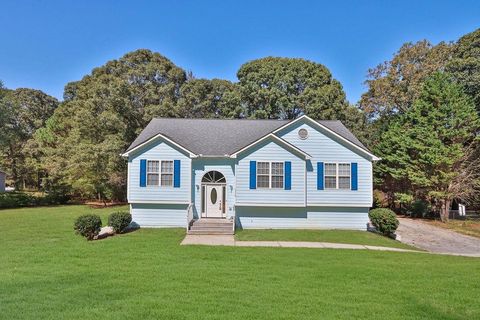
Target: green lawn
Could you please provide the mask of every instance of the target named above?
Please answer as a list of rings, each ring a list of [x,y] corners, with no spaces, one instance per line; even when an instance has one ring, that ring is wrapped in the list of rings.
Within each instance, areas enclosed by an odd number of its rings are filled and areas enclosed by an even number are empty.
[[[415,250],[421,250],[394,240],[375,233],[361,231],[339,230],[238,230],[235,236],[237,240],[250,241],[297,241],[320,242],[330,242],[337,243],[358,244],[391,247]]]
[[[81,206],[5,210],[0,211],[0,319],[353,319],[480,319],[480,259],[415,253],[382,252],[361,250],[179,246],[184,234],[183,229],[167,230],[145,229],[99,241],[88,242],[73,233],[72,226],[75,217],[82,213],[95,211]],[[105,218],[108,213],[117,209],[94,210]]]

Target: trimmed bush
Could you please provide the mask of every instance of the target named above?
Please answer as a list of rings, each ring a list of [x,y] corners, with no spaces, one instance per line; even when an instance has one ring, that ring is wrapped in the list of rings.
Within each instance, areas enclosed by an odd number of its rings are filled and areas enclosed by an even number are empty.
[[[399,222],[396,217],[395,213],[391,210],[387,208],[379,208],[370,210],[369,215],[370,220],[377,230],[385,235],[389,235],[393,233],[398,228]]]
[[[77,234],[84,236],[87,240],[91,240],[99,234],[102,225],[102,221],[98,215],[90,214],[82,215],[77,218],[74,224],[74,229]]]
[[[126,211],[118,211],[120,212],[115,212],[109,215],[108,221],[108,225],[112,227],[116,233],[121,233],[128,227],[132,220],[132,217],[130,213]]]

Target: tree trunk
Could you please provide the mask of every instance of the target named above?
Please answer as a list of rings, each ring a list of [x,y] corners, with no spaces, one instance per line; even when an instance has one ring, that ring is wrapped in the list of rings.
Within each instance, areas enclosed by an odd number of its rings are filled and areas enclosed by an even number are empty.
[[[451,204],[451,200],[447,199],[442,199],[441,202],[440,215],[441,221],[445,223],[449,221],[449,213]]]

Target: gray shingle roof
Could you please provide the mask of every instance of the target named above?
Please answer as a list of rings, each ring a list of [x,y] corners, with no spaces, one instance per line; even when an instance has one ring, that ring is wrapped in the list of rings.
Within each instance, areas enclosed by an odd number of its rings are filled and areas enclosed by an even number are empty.
[[[128,148],[126,152],[142,144],[158,134],[162,134],[195,154],[200,154],[204,156],[220,156],[229,155],[265,136],[291,121],[279,120],[216,119],[195,119],[173,118],[154,118]],[[368,150],[340,121],[326,121],[320,120],[318,122],[363,149]]]

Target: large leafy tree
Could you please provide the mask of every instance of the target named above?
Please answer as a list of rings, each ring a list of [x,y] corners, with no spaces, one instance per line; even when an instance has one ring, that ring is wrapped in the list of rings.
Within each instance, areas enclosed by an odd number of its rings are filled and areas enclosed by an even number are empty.
[[[293,119],[305,114],[315,119],[332,120],[340,120],[362,140],[366,140],[366,119],[362,111],[348,103],[341,84],[333,78],[329,70],[321,64],[302,59],[291,58],[267,57],[249,62],[242,65],[237,73],[242,101],[242,106],[245,110],[245,116],[251,118],[280,119]]]
[[[398,50],[390,61],[386,61],[373,68],[368,70],[367,80],[365,82],[369,90],[361,96],[360,105],[361,108],[371,120],[388,120],[389,116],[407,111],[411,107],[413,103],[420,95],[424,81],[435,72],[442,71],[448,62],[451,52],[451,45],[443,42],[435,46],[425,40],[414,43],[406,43]]]
[[[58,101],[54,98],[38,90],[22,88],[14,90],[8,90],[1,88],[0,105],[0,166],[8,171],[10,177],[17,188],[22,188],[30,186],[38,187],[39,177],[38,157],[29,147],[29,141],[37,130],[42,127],[58,106]]]
[[[480,29],[474,30],[474,32],[467,34],[459,39],[455,45],[453,51],[453,57],[447,66],[447,71],[451,73],[458,83],[459,83],[463,86],[466,93],[472,97],[476,105],[477,111],[480,115]]]
[[[226,80],[216,79],[211,80],[203,79],[191,79],[184,83],[180,90],[180,97],[177,104],[177,113],[179,117],[196,118],[239,118],[243,116],[244,112],[241,103],[241,99],[238,85]]]
[[[246,116],[253,118],[288,119],[293,119],[302,114],[307,114],[315,118],[324,119],[343,119],[345,110],[348,106],[341,84],[333,78],[329,70],[323,65],[303,59],[268,57],[262,59],[254,60],[243,64],[237,73],[242,95],[242,99],[246,106]]]
[[[85,76],[82,80],[68,84],[65,89],[65,101],[49,121],[44,129],[37,134],[37,142],[44,152],[43,163],[49,172],[49,183],[68,185],[72,187],[74,193],[87,197],[96,196],[101,199],[110,198],[123,198],[124,194],[126,163],[119,156],[146,125],[151,118],[157,116],[176,116],[175,108],[180,92],[180,88],[187,78],[185,72],[160,54],[145,50],[138,50],[127,54],[120,59],[107,62],[104,66],[94,69],[90,75]]]
[[[480,122],[471,99],[464,93],[461,86],[452,82],[448,75],[437,73],[427,79],[420,94],[411,107],[401,114],[394,117],[387,131],[382,134],[379,145],[375,148],[378,155],[383,158],[376,168],[378,176],[385,180],[395,183],[406,192],[413,194],[417,197],[424,197],[432,201],[439,209],[442,220],[448,220],[448,210],[453,199],[461,199],[465,201],[472,201],[479,195],[480,163],[477,145]]]

